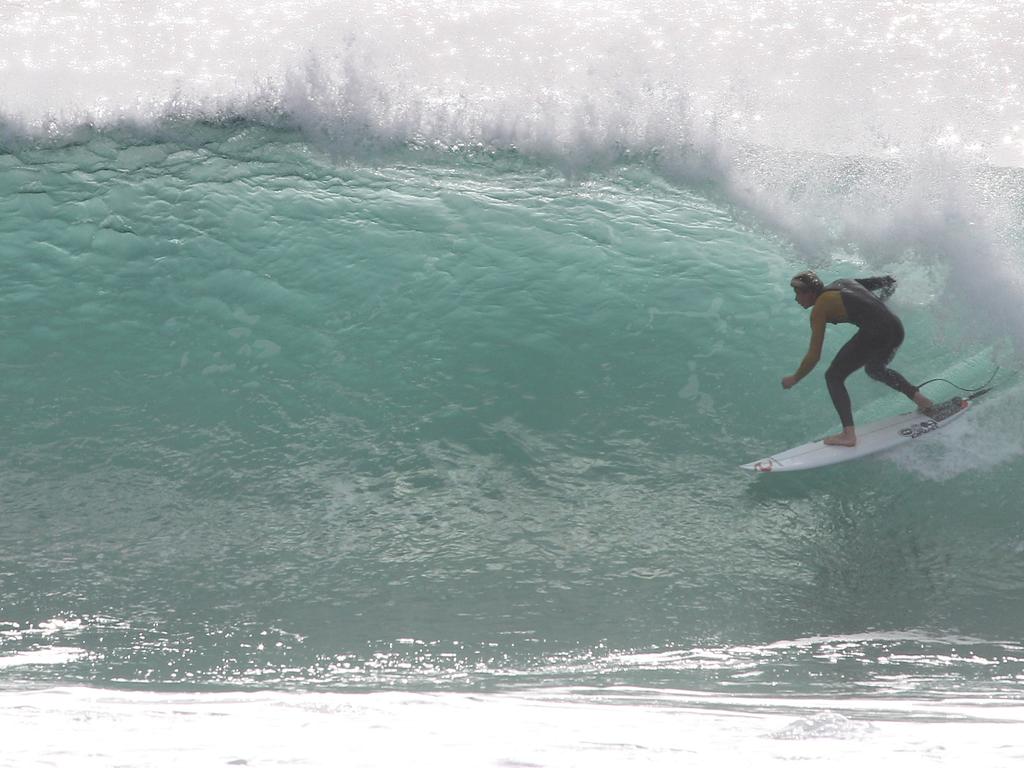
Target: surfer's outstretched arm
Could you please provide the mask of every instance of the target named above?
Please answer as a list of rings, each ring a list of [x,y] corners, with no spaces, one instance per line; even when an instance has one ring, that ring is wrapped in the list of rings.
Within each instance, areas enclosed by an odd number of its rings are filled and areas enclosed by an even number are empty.
[[[820,360],[826,327],[826,314],[819,304],[815,304],[810,316],[811,332],[811,337],[808,350],[795,373],[791,376],[785,377],[782,381],[783,389],[789,389],[811,372]]]

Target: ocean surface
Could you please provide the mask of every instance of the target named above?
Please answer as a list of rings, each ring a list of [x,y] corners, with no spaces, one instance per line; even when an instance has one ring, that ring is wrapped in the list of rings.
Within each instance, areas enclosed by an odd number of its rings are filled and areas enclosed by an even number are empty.
[[[1012,766],[1024,762],[1024,311],[1024,19],[1017,1],[451,2],[0,0],[0,766],[574,766],[787,765]],[[851,328],[830,327],[822,365],[792,391],[779,386],[807,351],[808,317],[793,301],[788,277],[810,267],[827,279],[892,273],[907,339],[892,365],[938,400],[993,380],[994,387],[963,419],[903,450],[815,472],[756,477],[737,466],[838,428],[821,374]],[[848,381],[859,423],[906,410],[906,400],[858,372]]]

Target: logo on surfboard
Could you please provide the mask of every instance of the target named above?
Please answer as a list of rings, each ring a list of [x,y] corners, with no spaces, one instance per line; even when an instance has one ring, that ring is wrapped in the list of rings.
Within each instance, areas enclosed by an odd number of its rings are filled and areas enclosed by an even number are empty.
[[[962,398],[956,397],[928,412],[935,418],[919,422],[902,429],[898,432],[902,436],[914,439],[941,427],[939,422],[968,407],[969,401]]]
[[[933,420],[927,420],[900,430],[898,434],[915,439],[938,428],[939,424]]]

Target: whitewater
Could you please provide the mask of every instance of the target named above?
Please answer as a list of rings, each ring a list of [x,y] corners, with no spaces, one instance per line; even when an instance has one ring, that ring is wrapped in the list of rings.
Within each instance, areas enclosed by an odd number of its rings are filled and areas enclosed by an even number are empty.
[[[0,0],[0,766],[394,766],[808,765],[1009,766],[1024,760],[1024,528],[1019,505],[1024,452],[1024,82],[1024,17],[1014,1],[448,2]],[[779,386],[807,351],[807,315],[793,301],[788,278],[809,267],[826,278],[894,274],[899,284],[890,302],[908,332],[893,365],[937,400],[992,380],[995,388],[953,425],[906,449],[815,472],[756,477],[737,466],[837,428],[820,367],[790,392]],[[848,381],[858,423],[904,411],[906,400],[858,372]],[[826,335],[825,363],[851,333],[839,325]]]

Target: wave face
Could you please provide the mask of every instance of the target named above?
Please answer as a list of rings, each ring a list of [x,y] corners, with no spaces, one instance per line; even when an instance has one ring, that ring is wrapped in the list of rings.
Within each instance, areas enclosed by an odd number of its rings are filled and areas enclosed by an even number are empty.
[[[1024,569],[1018,500],[1024,448],[1024,393],[1015,376],[1024,344],[1021,198],[1022,96],[1005,71],[1023,38],[1005,4],[860,4],[813,16],[792,3],[744,4],[481,4],[248,4],[245,10],[188,2],[172,15],[139,1],[100,18],[88,3],[3,3],[0,103],[0,501],[6,528],[0,543],[0,679],[13,686],[58,680],[112,686],[410,689],[582,684],[840,695],[882,689],[1009,691],[1023,668]],[[790,393],[778,386],[806,349],[807,317],[791,301],[788,276],[810,265],[828,276],[895,273],[901,285],[892,301],[909,332],[895,365],[915,382],[936,377],[975,387],[1002,365],[995,389],[974,412],[913,450],[796,477],[749,478],[736,465],[831,429],[835,418],[818,371]],[[901,398],[858,374],[849,384],[861,421],[905,408]],[[927,387],[934,398],[956,393],[940,381]],[[826,356],[849,334],[831,329]]]

